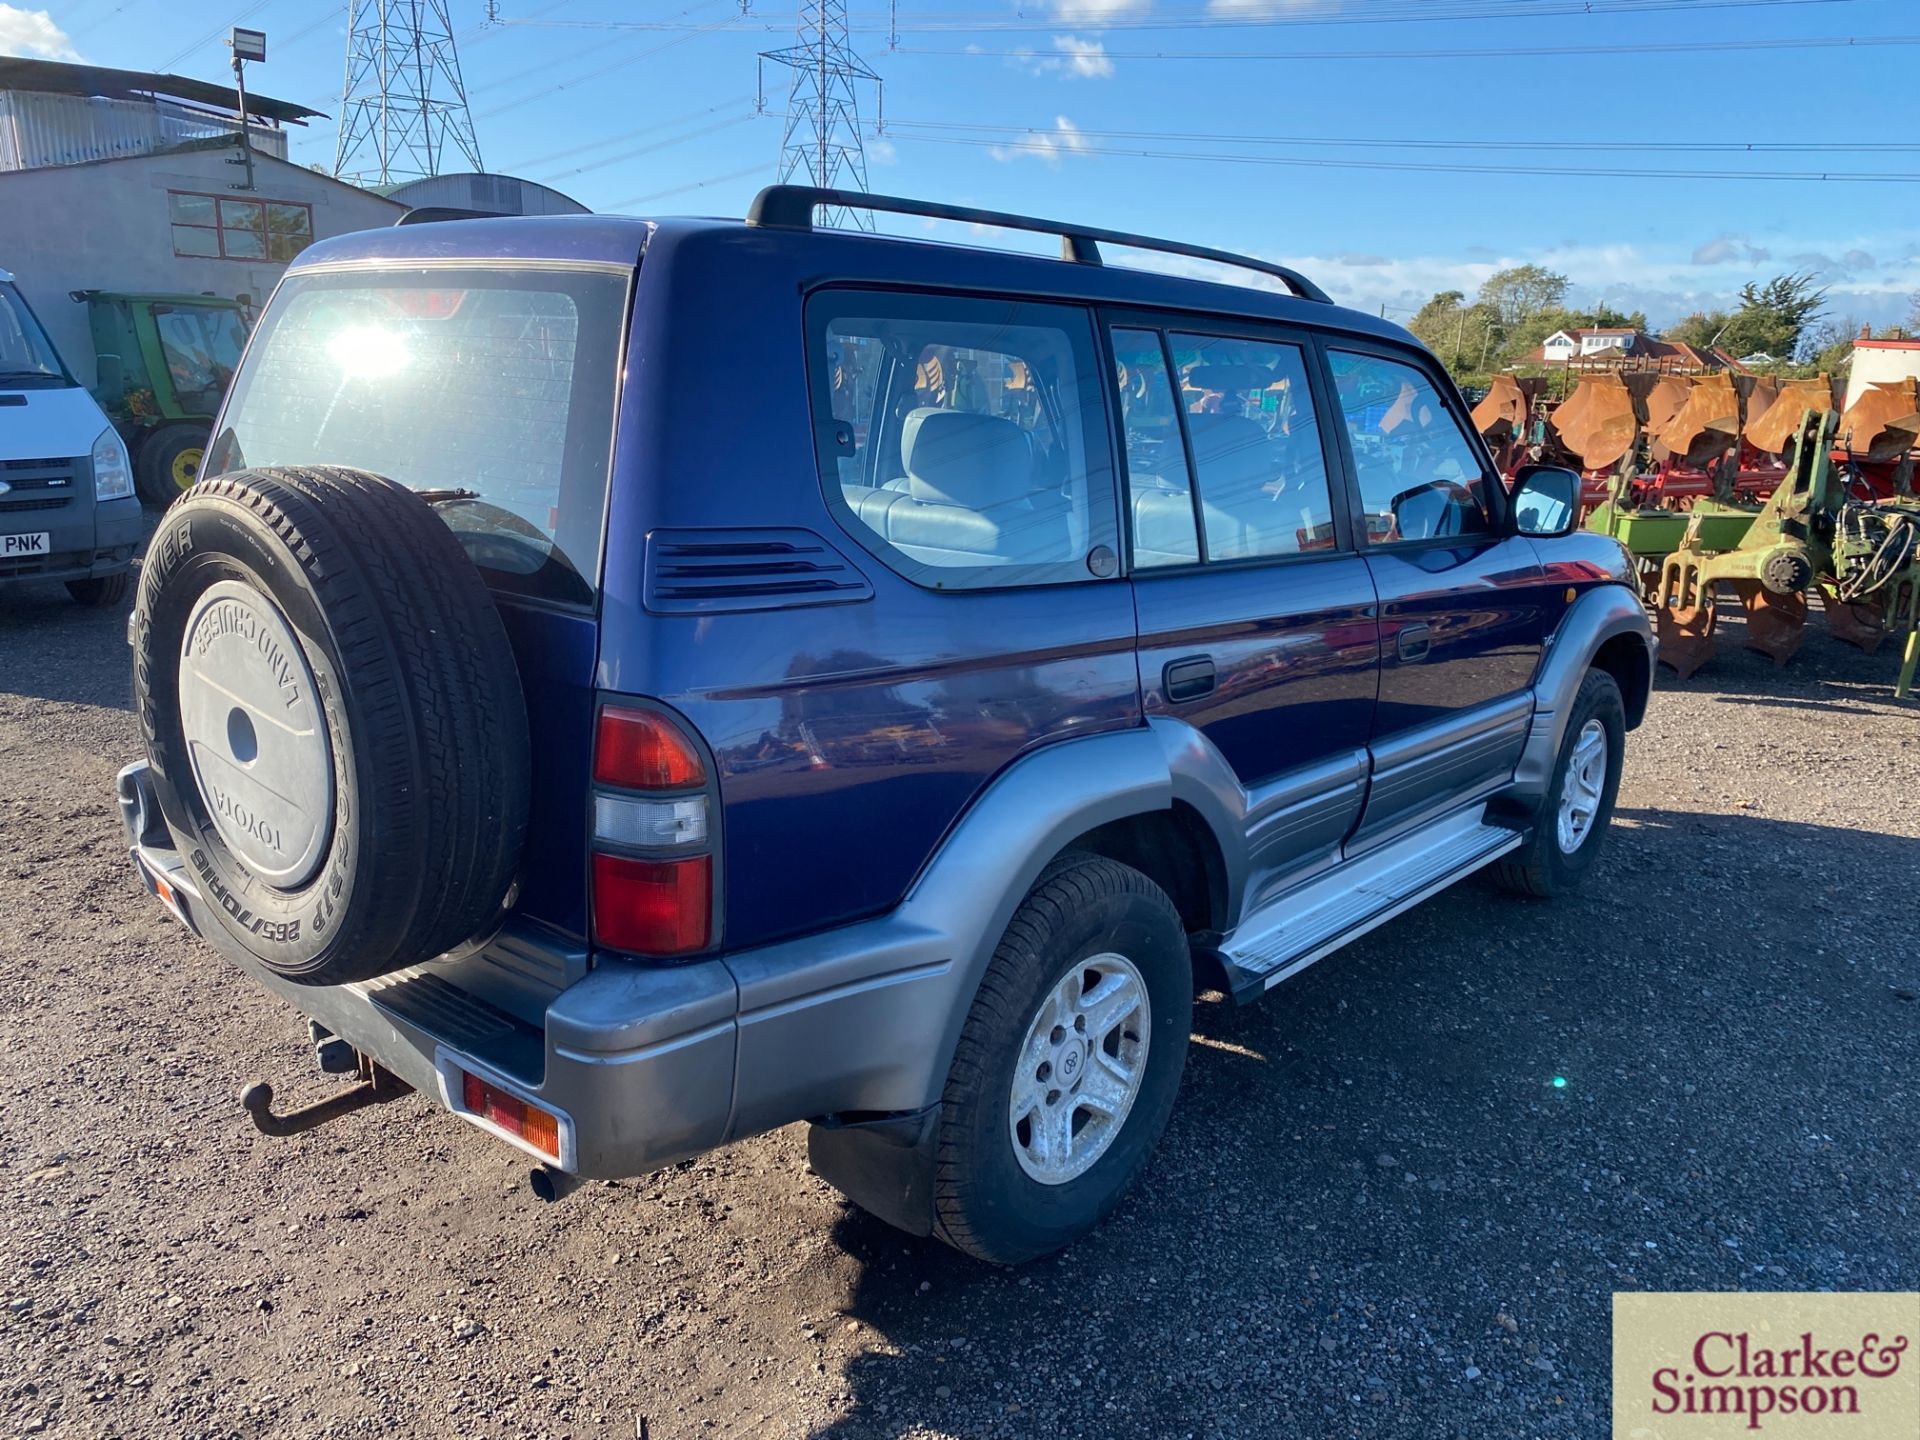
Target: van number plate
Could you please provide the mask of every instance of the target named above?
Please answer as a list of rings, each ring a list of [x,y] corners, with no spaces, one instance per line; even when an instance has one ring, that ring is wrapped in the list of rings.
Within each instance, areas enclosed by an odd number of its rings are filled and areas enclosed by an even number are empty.
[[[0,559],[22,556],[44,556],[50,554],[50,532],[26,534],[0,534]]]

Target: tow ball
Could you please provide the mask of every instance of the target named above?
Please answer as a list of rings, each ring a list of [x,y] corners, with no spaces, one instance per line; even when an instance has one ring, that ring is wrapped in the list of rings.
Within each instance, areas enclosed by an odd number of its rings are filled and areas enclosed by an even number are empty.
[[[270,1137],[285,1137],[313,1129],[332,1120],[369,1106],[390,1102],[412,1092],[411,1086],[367,1057],[358,1055],[356,1069],[361,1081],[351,1088],[308,1106],[281,1114],[272,1113],[273,1089],[268,1082],[255,1082],[241,1093],[240,1102],[259,1132]]]

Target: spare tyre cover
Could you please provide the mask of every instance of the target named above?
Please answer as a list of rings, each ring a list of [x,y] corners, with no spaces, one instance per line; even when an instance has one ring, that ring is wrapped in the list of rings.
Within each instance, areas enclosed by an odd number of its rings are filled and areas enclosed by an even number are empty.
[[[162,813],[202,898],[203,931],[217,947],[300,983],[327,985],[370,979],[486,938],[508,907],[527,822],[529,761],[524,699],[505,628],[476,569],[428,503],[402,486],[364,472],[332,467],[246,469],[200,483],[166,512],[148,549],[132,624],[137,712]]]

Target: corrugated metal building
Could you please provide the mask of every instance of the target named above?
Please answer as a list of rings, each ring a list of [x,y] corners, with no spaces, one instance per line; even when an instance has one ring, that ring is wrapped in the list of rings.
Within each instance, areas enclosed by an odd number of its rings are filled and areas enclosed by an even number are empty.
[[[0,172],[68,165],[154,153],[193,142],[236,137],[239,129],[237,93],[229,87],[172,75],[0,56]],[[284,160],[288,152],[284,125],[323,117],[319,111],[262,96],[248,96],[249,131],[255,150]]]
[[[487,172],[463,172],[437,175],[404,183],[386,190],[387,197],[414,209],[462,211],[491,216],[588,214],[587,207],[551,187],[513,176]]]

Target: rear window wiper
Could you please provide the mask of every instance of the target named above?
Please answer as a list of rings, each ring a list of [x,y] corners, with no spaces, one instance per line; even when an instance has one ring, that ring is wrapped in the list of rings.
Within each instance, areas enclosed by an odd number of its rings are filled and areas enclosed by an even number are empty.
[[[459,487],[417,489],[413,492],[428,504],[435,505],[456,501],[482,498],[480,492]]]

